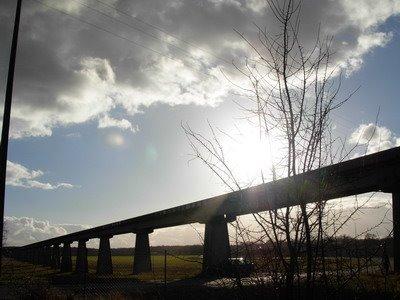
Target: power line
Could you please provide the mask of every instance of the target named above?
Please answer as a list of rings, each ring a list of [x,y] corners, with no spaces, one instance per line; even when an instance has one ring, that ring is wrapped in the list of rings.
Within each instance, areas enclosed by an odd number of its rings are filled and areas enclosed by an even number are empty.
[[[105,17],[119,23],[129,27],[148,36],[152,38],[182,51],[184,55],[185,55],[191,59],[196,60],[197,60],[190,52],[174,44],[169,42],[162,39],[157,36],[150,33],[129,23],[117,19],[99,10],[77,0],[72,0],[80,5]]]
[[[118,13],[122,15],[128,16],[128,17],[148,26],[169,36],[188,45],[204,52],[212,56],[217,59],[222,61],[227,64],[231,65],[231,62],[217,55],[211,51],[200,47],[197,45],[184,39],[177,36],[167,31],[161,27],[150,23],[136,16],[133,16],[121,10],[120,10],[114,6],[104,2],[100,0],[94,0],[97,2],[116,11]]]
[[[337,116],[335,117],[339,118],[348,123],[356,126],[358,126],[360,125],[344,117],[337,113],[332,112],[332,115]],[[343,126],[345,126],[344,124]]]
[[[85,24],[93,27],[100,31],[102,31],[121,39],[122,39],[130,43],[161,56],[166,58],[183,64],[187,67],[195,71],[196,72],[212,78],[218,81],[218,78],[211,74],[203,72],[193,67],[186,64],[182,61],[173,57],[172,57],[152,48],[137,42],[119,34],[95,24],[82,19],[76,16],[72,15],[65,11],[47,4],[39,0],[32,0],[39,3],[44,6],[63,14],[73,19]]]

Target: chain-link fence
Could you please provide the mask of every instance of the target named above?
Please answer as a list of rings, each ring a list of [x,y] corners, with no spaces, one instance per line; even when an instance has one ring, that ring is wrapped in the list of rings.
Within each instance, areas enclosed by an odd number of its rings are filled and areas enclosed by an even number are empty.
[[[279,269],[278,260],[259,247],[257,251],[245,259],[246,264],[252,264],[251,273],[240,269],[240,258],[232,259],[232,262],[239,262],[236,269],[222,269],[211,277],[202,276],[203,255],[199,254],[201,246],[194,251],[178,251],[160,247],[151,250],[151,270],[133,275],[134,249],[117,250],[112,248],[112,274],[98,274],[98,249],[87,249],[87,272],[77,272],[77,248],[71,248],[72,272],[61,272],[60,268],[46,266],[47,262],[34,263],[21,259],[11,258],[12,250],[5,251],[0,280],[0,294],[2,299],[29,298],[47,298],[86,297],[139,298],[192,297],[196,298],[225,297],[262,297],[266,291],[274,291],[270,296],[280,298],[278,290],[285,287],[284,271]],[[399,281],[397,275],[391,275],[393,268],[392,260],[382,244],[371,243],[366,247],[360,247],[366,241],[351,241],[358,244],[351,247],[348,242],[345,247],[332,248],[325,259],[324,274],[316,272],[316,284],[327,282],[330,288],[329,293],[340,295],[346,290],[351,297],[355,291],[360,294],[373,295],[377,298],[384,296],[393,297],[399,293]],[[297,280],[301,281],[305,276],[303,269],[304,259],[299,257],[298,264]],[[317,292],[326,294],[327,290]]]
[[[112,255],[112,274],[99,275],[97,263],[98,259],[97,249],[88,249],[86,272],[77,272],[77,249],[72,247],[72,272],[61,272],[59,268],[48,266],[44,263],[33,263],[14,258],[6,251],[3,263],[0,294],[2,298],[38,297],[51,296],[59,297],[76,296],[94,296],[140,295],[148,293],[161,297],[165,291],[165,285],[188,282],[198,277],[202,270],[202,256],[196,254],[192,255],[188,254],[184,255],[170,253],[166,250],[161,252],[154,251],[151,256],[151,270],[134,275],[133,270],[134,255],[122,255],[118,253]]]

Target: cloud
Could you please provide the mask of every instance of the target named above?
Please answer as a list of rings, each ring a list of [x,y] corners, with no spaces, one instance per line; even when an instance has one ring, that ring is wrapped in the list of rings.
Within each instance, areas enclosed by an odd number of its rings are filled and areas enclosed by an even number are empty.
[[[347,69],[348,73],[359,69],[363,62],[363,56],[375,48],[385,46],[393,37],[393,32],[384,32],[380,31],[379,26],[392,16],[398,15],[400,12],[400,6],[398,1],[392,0],[384,0],[379,2],[379,6],[374,0],[342,0],[337,2],[342,9],[345,19],[345,23],[337,24],[337,27],[340,28],[338,32],[340,34],[346,33],[346,31],[355,32],[349,38],[356,38],[356,43],[350,41],[350,44],[345,44],[343,48],[348,57],[344,61],[344,65]]]
[[[387,128],[383,126],[379,126],[372,123],[367,124],[362,124],[350,135],[349,143],[353,145],[358,145],[366,147],[366,153],[368,154],[392,148],[400,145],[400,138],[396,137],[396,135]]]
[[[344,67],[346,71],[347,75],[349,75],[353,72],[361,68],[363,61],[363,56],[369,52],[373,49],[377,47],[383,47],[392,39],[393,35],[391,32],[387,33],[381,32],[369,32],[363,34],[358,37],[358,44],[351,55],[342,63],[342,67]]]
[[[98,129],[99,128],[104,128],[115,127],[120,128],[125,130],[129,130],[133,132],[135,132],[137,131],[137,127],[133,127],[132,123],[125,119],[118,120],[110,117],[107,115],[106,115],[99,119]]]
[[[61,225],[50,224],[50,222],[45,220],[38,220],[33,218],[27,217],[22,217],[6,216],[4,220],[6,233],[6,245],[11,246],[19,246],[51,238],[58,236],[63,235],[76,231],[85,229],[90,228],[90,226],[84,225],[71,225],[67,224]]]
[[[233,72],[229,62],[233,60],[238,61],[255,54],[234,32],[233,27],[252,39],[256,38],[253,22],[275,31],[277,24],[273,22],[270,9],[260,0],[246,1],[242,0],[182,1],[171,0],[133,1],[113,0],[108,3],[129,14],[176,35],[179,40],[139,21],[116,13],[95,2],[87,2],[90,6],[105,13],[111,13],[113,19],[107,18],[72,1],[56,3],[49,1],[44,2],[105,30],[99,30],[31,0],[24,4],[17,61],[11,129],[11,138],[51,136],[54,128],[97,121],[99,129],[113,127],[133,132],[137,130],[133,120],[135,115],[154,103],[165,103],[169,105],[199,105],[216,106],[228,97],[233,87],[225,80],[220,71]],[[316,24],[321,23],[321,33],[336,35],[333,48],[336,54],[336,62],[350,74],[361,67],[365,55],[378,47],[384,47],[392,38],[393,34],[379,26],[400,12],[399,2],[395,0],[350,0],[330,1],[310,0],[303,3],[303,33],[301,37],[306,47],[315,37]],[[6,45],[10,43],[15,1],[2,1],[0,5],[0,43]],[[8,47],[1,47],[0,52],[0,65],[7,65]],[[4,91],[6,68],[2,67],[0,71],[0,90]],[[120,115],[118,119],[111,117],[116,113]]]
[[[39,181],[38,179],[44,175],[44,172],[40,170],[31,170],[20,164],[14,162],[8,161],[7,164],[7,177],[6,184],[10,186],[16,187],[20,187],[30,189],[41,189],[46,190],[65,189],[69,189],[74,187],[74,185],[67,183],[58,183],[52,184]]]
[[[393,15],[398,14],[400,9],[400,4],[398,1],[388,0],[381,0],[378,7],[375,0],[341,0],[340,3],[348,17],[350,23],[357,27],[361,30],[368,30],[373,27],[378,25],[384,23],[386,19]]]

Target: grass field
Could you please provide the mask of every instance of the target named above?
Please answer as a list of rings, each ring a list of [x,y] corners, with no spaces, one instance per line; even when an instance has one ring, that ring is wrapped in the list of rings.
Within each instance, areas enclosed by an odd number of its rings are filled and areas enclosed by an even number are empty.
[[[145,273],[138,275],[132,275],[133,267],[133,256],[112,256],[113,269],[113,273],[112,277],[134,278],[143,281],[164,281],[164,255],[154,255],[151,257],[152,263],[152,272]],[[196,255],[180,255],[179,258],[170,256],[167,256],[167,281],[172,281],[194,277],[201,272],[201,257]],[[55,275],[59,273],[59,270],[54,270],[48,267],[36,266],[31,264],[12,260],[5,258],[4,261],[4,268],[1,280],[3,282],[9,280],[6,278],[39,278],[43,279],[51,275]],[[88,256],[88,261],[89,275],[96,274],[97,256]],[[74,270],[76,257],[72,256],[73,268]]]
[[[151,272],[138,275],[132,275],[133,264],[133,260],[132,256],[113,256],[112,259],[114,275],[112,276],[133,277],[145,281],[150,281],[154,280],[159,281],[164,280],[164,256],[160,255],[152,255],[151,259],[153,271]],[[183,255],[178,258],[170,256],[167,256],[167,281],[179,280],[193,277],[197,275],[201,272],[201,257],[194,255]],[[89,273],[96,273],[97,256],[88,256]],[[76,259],[73,256],[73,261]]]
[[[113,269],[113,273],[112,277],[134,278],[143,281],[164,281],[164,255],[151,255],[152,267],[152,271],[138,275],[132,275],[133,267],[133,256],[112,256]],[[192,278],[201,273],[202,263],[202,257],[198,255],[183,255],[175,256],[167,255],[167,262],[166,277],[168,282],[183,279]],[[60,272],[47,267],[37,266],[26,263],[5,259],[4,274],[13,274],[13,276],[26,275],[33,277],[45,277],[49,275],[55,275]],[[88,259],[89,275],[96,275],[97,256],[89,254]],[[357,259],[346,259],[341,260],[342,267],[347,268],[349,264],[353,265],[354,269],[357,265]],[[332,259],[327,258],[327,262],[326,267],[327,271],[335,272],[336,262]],[[380,261],[377,257],[370,265],[369,271],[379,271],[379,265]],[[254,263],[263,269],[268,267],[264,266],[265,262],[256,260]],[[75,269],[75,262],[76,258],[75,256],[72,257],[73,269]],[[364,265],[363,260],[360,264]],[[363,269],[364,272],[368,269]]]
[[[112,287],[118,281],[136,283],[143,282],[144,284],[152,282],[156,283],[160,283],[164,281],[164,256],[160,255],[151,256],[153,272],[144,273],[139,275],[132,275],[133,265],[133,256],[112,256],[113,268],[113,274],[99,277],[96,273],[97,256],[88,256],[88,261],[89,273],[84,279],[78,278],[74,272],[70,273],[62,273],[58,270],[51,269],[51,268],[18,261],[7,258],[3,258],[3,266],[2,273],[0,277],[0,298],[5,295],[12,295],[16,297],[24,296],[29,297],[33,295],[40,298],[43,295],[47,294],[52,295],[60,292],[54,284],[66,284],[72,287],[72,293],[75,287],[79,289],[79,282],[85,286],[92,278],[97,284],[98,290],[102,290],[102,287]],[[194,255],[180,255],[179,258],[167,256],[167,281],[170,282],[194,277],[201,272],[201,257]],[[76,257],[72,256],[73,268],[74,270]]]

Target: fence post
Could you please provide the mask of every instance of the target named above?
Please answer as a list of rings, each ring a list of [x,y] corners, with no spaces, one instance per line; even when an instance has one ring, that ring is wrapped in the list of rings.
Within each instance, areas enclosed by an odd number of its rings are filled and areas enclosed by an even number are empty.
[[[164,250],[164,283],[166,287],[167,284],[167,250]]]

